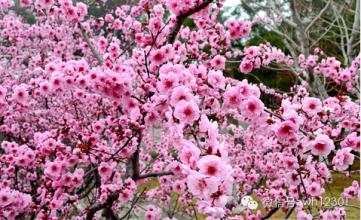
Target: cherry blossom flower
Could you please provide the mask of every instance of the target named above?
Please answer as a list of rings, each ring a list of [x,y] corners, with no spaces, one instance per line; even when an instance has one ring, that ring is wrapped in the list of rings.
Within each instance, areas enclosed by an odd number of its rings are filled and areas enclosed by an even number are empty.
[[[319,196],[323,194],[324,193],[324,189],[321,188],[320,184],[316,183],[317,182],[313,182],[307,187],[308,193],[312,196]]]
[[[54,179],[58,179],[62,174],[63,173],[61,165],[56,161],[52,162],[49,161],[45,164],[46,168],[44,172],[47,177]]]
[[[354,180],[355,181],[353,181],[351,186],[344,189],[344,190],[341,194],[342,198],[346,199],[359,198],[360,188],[359,189],[359,184],[358,182]]]
[[[252,97],[245,99],[242,103],[241,101],[240,108],[241,114],[246,117],[253,118],[258,118],[261,114],[263,112],[264,106],[262,102],[258,99],[254,97]]]
[[[208,83],[210,83],[213,87],[220,88],[224,88],[225,86],[225,79],[222,72],[218,71],[213,71],[213,70],[208,73]]]
[[[191,124],[196,120],[199,118],[199,110],[194,102],[188,102],[184,100],[180,100],[182,101],[178,102],[175,108],[174,113],[175,118],[177,118],[181,123],[186,124]]]
[[[356,151],[360,151],[360,139],[357,135],[356,132],[353,132],[347,136],[340,144],[342,147],[349,147]]]
[[[219,182],[218,178],[212,177],[207,177],[198,173],[192,173],[192,175],[189,175],[187,179],[187,185],[189,190],[193,195],[198,196],[202,198],[206,198],[210,196],[211,194],[216,192],[218,188]]]
[[[163,63],[165,60],[164,54],[162,50],[157,50],[153,52],[152,53],[150,57],[150,58],[153,63],[158,65]]]
[[[198,168],[200,169],[200,173],[201,173],[205,175],[212,176],[216,177],[221,178],[225,176],[227,172],[227,168],[226,167],[222,161],[220,157],[213,155],[209,155],[202,157],[197,163]]]
[[[174,88],[170,98],[170,104],[174,106],[178,105],[176,104],[183,100],[188,102],[193,100],[193,96],[189,91],[188,89],[183,86],[179,86],[175,88]]]
[[[296,124],[295,124],[291,121],[285,121],[281,123],[277,131],[277,137],[281,138],[282,139],[289,139],[294,137],[296,132],[298,128]]]
[[[313,116],[322,110],[322,104],[320,100],[316,98],[305,97],[302,103],[302,108],[308,115]]]
[[[28,93],[24,85],[22,86],[16,87],[14,90],[14,92],[12,98],[18,102],[24,104],[26,103],[28,97]]]
[[[238,108],[240,106],[242,99],[240,95],[239,96],[239,91],[237,87],[231,87],[233,88],[228,88],[224,94],[223,93],[224,99],[224,106],[230,108]]]
[[[241,62],[240,67],[240,71],[245,74],[246,74],[250,73],[253,69],[254,65],[252,61],[249,60],[245,60]]]
[[[313,155],[322,156],[326,156],[331,153],[331,152],[335,147],[333,141],[326,135],[322,134],[318,134],[314,140],[310,142],[311,152]]]
[[[225,66],[225,62],[226,60],[223,56],[217,55],[211,60],[211,63],[212,67],[213,67],[218,70],[224,70]]]
[[[354,155],[351,153],[352,149],[348,147],[347,147],[338,151],[332,161],[332,164],[335,165],[336,169],[342,171],[342,170],[346,170],[348,167],[349,166],[353,164],[354,159]]]
[[[300,220],[312,220],[313,218],[312,214],[307,214],[307,213],[303,211],[299,211],[297,214],[297,219]]]

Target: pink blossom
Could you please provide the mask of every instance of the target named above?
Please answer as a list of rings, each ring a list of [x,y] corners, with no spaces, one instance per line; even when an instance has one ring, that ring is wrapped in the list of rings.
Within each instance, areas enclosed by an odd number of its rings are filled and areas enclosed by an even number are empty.
[[[312,182],[307,188],[307,192],[312,196],[319,196],[323,194],[325,190],[321,188],[320,184],[315,182]]]
[[[236,87],[231,87],[233,88],[228,88],[224,94],[223,93],[224,101],[224,106],[230,108],[238,108],[240,106],[242,98],[241,97],[239,94],[239,89]]]
[[[297,214],[297,220],[312,220],[313,218],[312,214],[307,214],[307,213],[303,211],[299,211]]]
[[[240,105],[240,109],[241,113],[244,117],[255,118],[259,117],[263,111],[264,107],[263,103],[258,99],[254,97],[250,97],[250,98],[244,100]]]
[[[4,188],[0,189],[0,216],[2,216],[6,218],[7,219],[15,219],[15,217],[25,213],[29,210],[32,204],[32,199],[30,195],[16,190],[13,190],[9,188]]]
[[[163,92],[166,93],[171,91],[171,89],[172,89],[178,85],[179,81],[177,75],[172,72],[170,72],[166,75],[161,75],[160,77],[161,79],[159,83],[158,82],[158,87],[162,93]]]
[[[7,94],[7,89],[3,87],[0,86],[0,101],[4,101]]]
[[[59,162],[57,161],[52,162],[48,161],[45,165],[45,172],[44,170],[45,175],[49,177],[50,178],[54,179],[58,179],[62,174],[63,173],[62,168]]]
[[[252,61],[248,60],[243,60],[240,65],[239,68],[240,66],[240,71],[245,74],[247,74],[251,72],[254,66]]]
[[[200,174],[201,173],[208,176],[212,176],[220,178],[224,177],[226,174],[227,170],[226,166],[219,156],[212,155],[208,155],[203,157],[198,161],[197,165],[200,170]]]
[[[218,71],[215,71],[211,70],[208,74],[208,83],[210,83],[213,87],[220,88],[224,88],[225,84],[225,79],[222,72]]]
[[[48,95],[51,91],[52,90],[50,84],[47,82],[42,82],[40,85],[40,89],[42,94],[44,95]]]
[[[153,52],[152,52],[150,56],[150,59],[153,63],[158,65],[163,63],[165,60],[164,54],[162,50],[157,50]]]
[[[335,165],[336,169],[340,171],[345,170],[351,165],[353,164],[354,158],[355,156],[351,153],[352,149],[348,147],[347,147],[338,151],[332,161],[332,164]]]
[[[252,46],[247,48],[246,47],[245,52],[247,57],[251,58],[255,57],[259,55],[259,48],[256,46]]]
[[[360,150],[360,138],[357,134],[356,132],[353,132],[347,136],[340,144],[343,148],[348,147],[352,148],[354,150],[359,152]]]
[[[28,92],[26,90],[25,86],[19,86],[14,89],[14,92],[12,98],[18,102],[23,104],[26,103],[26,102],[28,98]]]
[[[87,14],[88,12],[87,5],[81,2],[77,2],[76,5],[76,9],[77,13],[79,16],[79,20],[83,20],[83,19]]]
[[[176,106],[174,112],[174,117],[178,119],[181,122],[179,123],[187,124],[191,124],[196,120],[199,118],[199,110],[194,102],[188,102],[184,100],[181,100]]]
[[[281,138],[282,139],[289,139],[294,137],[297,131],[298,127],[293,122],[288,120],[281,123],[276,133],[277,137]]]
[[[342,198],[346,199],[359,198],[360,189],[359,187],[359,183],[355,180],[353,181],[351,186],[344,189],[344,190],[341,194]]]
[[[125,217],[131,219],[141,216],[148,220],[198,215],[207,219],[260,219],[267,213],[261,213],[261,206],[254,210],[240,206],[240,199],[246,195],[262,200],[283,201],[287,196],[295,200],[297,219],[311,219],[304,206],[302,199],[324,199],[326,184],[332,182],[334,176],[330,170],[342,171],[354,166],[360,150],[360,110],[356,85],[359,77],[360,56],[344,62],[315,47],[306,56],[292,53],[292,57],[269,42],[253,45],[247,40],[253,24],[259,26],[273,24],[269,17],[256,17],[251,20],[229,19],[225,25],[218,21],[224,1],[195,0],[133,1],[130,5],[122,4],[112,10],[105,7],[102,15],[92,16],[85,3],[68,0],[21,0],[17,3],[37,22],[29,22],[18,13],[13,0],[0,0],[0,40],[0,137],[0,219],[14,219],[31,216],[37,219],[55,219],[61,217],[77,220],[105,218],[131,210]],[[237,62],[241,73],[250,74],[254,69],[278,67],[289,70],[300,79],[281,89],[277,85],[263,84],[252,78],[252,83],[243,78],[248,76],[233,76],[225,67]],[[334,207],[312,213],[323,219],[346,219],[345,209]],[[340,195],[347,200],[359,197],[359,182],[355,181]],[[322,80],[317,83],[312,82],[312,74]],[[102,0],[95,4],[103,8],[106,1]],[[345,172],[344,180],[354,176]],[[274,25],[279,25],[280,18],[276,16]],[[186,25],[188,20],[195,25]],[[325,89],[326,94],[317,94]]]
[[[148,205],[146,208],[146,211],[144,215],[144,219],[147,220],[156,220],[160,219],[161,214],[161,210],[160,208],[156,208],[156,207],[152,205]]]
[[[177,180],[177,181],[173,183],[172,187],[175,192],[180,193],[180,194],[185,192],[186,186],[184,182],[179,180]]]
[[[5,207],[12,203],[12,196],[9,190],[1,190],[0,193],[0,207]]]
[[[211,63],[212,67],[213,67],[218,70],[224,70],[225,66],[226,59],[225,58],[225,57],[218,55],[216,55],[211,61]]]
[[[311,149],[311,153],[314,155],[321,156],[327,156],[335,147],[333,141],[326,135],[322,134],[318,134],[314,140],[310,142]]]
[[[190,175],[188,175],[187,180],[187,185],[189,190],[193,195],[198,196],[202,198],[206,198],[210,196],[210,195],[218,190],[219,181],[214,177],[207,177],[198,173],[193,173]]]
[[[170,104],[174,106],[176,106],[178,102],[182,101],[183,100],[188,102],[192,100],[193,96],[189,91],[188,89],[183,86],[179,86],[175,88],[174,88],[170,98]]]
[[[252,23],[248,21],[246,21],[238,20],[238,21],[230,19],[230,20],[227,21],[227,27],[229,30],[229,34],[231,39],[235,39],[247,37],[249,34],[251,30]]]
[[[113,171],[111,166],[107,163],[103,162],[99,165],[98,170],[99,174],[103,181],[107,180],[109,178]]]
[[[316,98],[305,97],[302,103],[302,108],[309,116],[313,116],[315,115],[322,110],[322,104],[320,100]]]
[[[32,1],[30,0],[21,0],[20,3],[21,6],[24,7],[29,7],[31,5]]]
[[[191,167],[195,167],[196,163],[199,159],[201,151],[192,143],[190,142],[186,142],[180,145],[181,148],[180,153],[180,159],[183,163],[188,165]]]
[[[122,21],[118,19],[115,19],[113,23],[115,30],[120,30],[122,27]]]
[[[335,207],[337,208],[324,210],[320,212],[320,215],[322,219],[339,220],[346,219],[346,212],[344,208],[340,207]]]

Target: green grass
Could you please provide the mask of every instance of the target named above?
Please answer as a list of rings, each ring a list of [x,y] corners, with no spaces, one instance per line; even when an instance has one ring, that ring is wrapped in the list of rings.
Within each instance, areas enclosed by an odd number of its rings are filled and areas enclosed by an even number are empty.
[[[137,192],[139,193],[143,191],[145,188],[145,191],[148,191],[155,188],[159,187],[160,185],[157,178],[151,178],[150,180],[142,184],[139,184],[137,187]]]

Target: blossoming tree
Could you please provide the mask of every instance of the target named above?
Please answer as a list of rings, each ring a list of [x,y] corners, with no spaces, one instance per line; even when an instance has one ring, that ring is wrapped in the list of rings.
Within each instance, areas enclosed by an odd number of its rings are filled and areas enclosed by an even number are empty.
[[[350,66],[343,66],[334,57],[327,57],[317,48],[307,56],[300,54],[296,63],[315,76],[322,74],[339,85],[339,94],[334,97],[314,97],[306,81],[301,80],[289,93],[280,93],[271,88],[225,77],[223,73],[228,62],[239,62],[240,74],[251,74],[254,69],[276,65],[292,66],[294,62],[292,58],[269,43],[243,49],[231,47],[231,43],[249,35],[254,21],[230,20],[224,25],[216,22],[217,15],[222,6],[222,1],[210,0],[142,0],[134,6],[121,5],[101,18],[90,17],[86,4],[66,0],[0,0],[0,143],[0,219],[131,219],[139,217],[146,219],[196,219],[202,217],[209,219],[267,219],[277,212],[283,212],[286,219],[293,213],[300,219],[345,219],[345,208],[337,204],[317,210],[304,203],[308,199],[321,199],[332,181],[332,173],[341,172],[348,178],[353,175],[349,169],[359,158],[360,147],[359,134],[359,103],[351,98],[359,94],[358,86],[360,57],[355,58]],[[259,200],[280,201],[291,198],[296,202],[291,206],[259,207],[256,211],[241,202],[247,194]],[[346,199],[359,198],[359,183],[355,180],[340,196]],[[267,94],[283,100],[277,109],[271,109],[262,102],[260,94]],[[33,16],[35,21],[32,25],[13,11],[20,8]],[[183,26],[185,19],[193,19],[196,29]]]

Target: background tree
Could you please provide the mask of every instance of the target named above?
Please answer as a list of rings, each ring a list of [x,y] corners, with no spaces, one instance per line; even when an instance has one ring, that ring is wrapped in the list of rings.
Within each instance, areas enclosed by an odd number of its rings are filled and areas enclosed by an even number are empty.
[[[294,68],[289,70],[295,75],[299,72],[298,54],[303,53],[306,57],[312,54],[315,48],[319,48],[324,52],[326,56],[335,57],[347,66],[359,54],[360,40],[359,42],[360,30],[360,5],[359,0],[347,1],[288,1],[254,1],[239,1],[239,7],[229,7],[232,12],[228,13],[236,17],[248,17],[252,18],[259,17],[259,20],[263,20],[262,25],[255,26],[254,39],[258,39],[253,43],[265,42],[269,40],[271,36],[278,36],[277,42],[282,41],[282,46],[276,45],[290,53],[296,62]],[[334,95],[343,87],[326,80],[321,76],[313,74],[309,69],[305,73],[297,76],[308,82],[316,94],[326,98],[331,91]],[[252,44],[251,40],[248,44]]]

